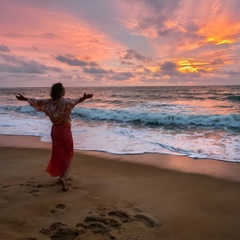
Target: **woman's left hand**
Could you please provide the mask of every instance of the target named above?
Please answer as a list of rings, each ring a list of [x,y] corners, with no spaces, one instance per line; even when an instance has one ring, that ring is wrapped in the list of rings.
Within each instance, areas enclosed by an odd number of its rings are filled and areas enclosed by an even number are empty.
[[[93,94],[88,94],[84,93],[84,97],[83,95],[84,99],[88,99],[93,97]]]

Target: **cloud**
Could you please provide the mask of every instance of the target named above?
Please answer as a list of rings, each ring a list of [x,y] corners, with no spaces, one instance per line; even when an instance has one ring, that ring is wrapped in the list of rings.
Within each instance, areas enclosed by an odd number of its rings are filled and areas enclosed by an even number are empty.
[[[201,72],[202,73],[207,71],[201,70],[203,71],[197,70],[199,71],[191,71],[191,68],[189,71],[188,69],[183,72],[182,72],[178,70],[178,66],[175,62],[171,61],[167,61],[161,64],[160,65],[160,69],[153,75],[156,77],[163,76],[174,77],[172,78],[177,77],[186,78],[186,79],[194,77],[195,78],[197,78],[201,76]]]
[[[100,85],[141,85],[145,82],[150,85],[172,84],[182,82],[197,81],[200,76],[201,83],[208,83],[208,79],[212,78],[212,83],[219,84],[218,80],[227,84],[231,78],[234,83],[239,84],[239,73],[240,16],[239,12],[240,6],[239,0],[224,1],[220,0],[199,1],[195,0],[124,0],[118,1],[104,0],[93,6],[91,2],[79,1],[49,1],[47,5],[43,1],[17,0],[10,0],[1,2],[2,15],[0,15],[1,29],[0,56],[0,78],[3,83],[3,76],[13,76],[7,84],[15,87],[15,79],[21,81],[23,86],[33,81],[46,83],[45,79],[55,80],[66,75],[67,83],[72,86],[81,84],[80,80],[84,78],[85,84]]]
[[[0,59],[4,60],[2,61],[4,62],[0,63],[0,72],[20,73],[27,73],[44,74],[48,72],[49,71],[59,72],[63,71],[60,68],[48,66],[45,65],[31,60],[25,60],[17,56],[12,55],[8,55],[0,53]]]
[[[76,56],[72,55],[68,54],[70,55],[59,55],[55,56],[55,59],[70,66],[76,66],[80,67],[83,71],[84,73],[89,74],[97,74],[101,75],[102,74],[106,74],[113,73],[113,71],[111,70],[106,70],[100,67],[99,68],[99,64],[93,61],[89,61],[91,60],[91,57],[87,56],[83,56],[82,59],[77,58]]]
[[[216,59],[215,59],[209,63],[211,64],[209,65],[223,65],[224,64],[224,60],[220,58]]]
[[[139,54],[134,50],[133,49],[130,49],[126,50],[123,54],[122,59],[127,60],[131,60],[135,59],[141,61],[146,61],[147,59],[147,58]]]
[[[121,63],[127,65],[132,66],[137,64],[138,66],[140,61],[142,63],[147,63],[151,60],[146,57],[136,52],[135,50],[131,49],[127,49],[127,50],[120,53],[120,57]]]
[[[176,32],[176,26],[169,24],[169,20],[173,19],[178,11],[182,1],[176,0],[134,0],[132,1],[127,1],[125,6],[127,10],[131,9],[131,14],[129,11],[130,16],[131,16],[129,20],[125,21],[125,26],[134,31],[135,33],[150,37],[164,36],[171,32]]]
[[[223,73],[231,76],[239,76],[240,75],[240,71],[227,71],[229,72],[225,72]]]
[[[170,76],[174,75],[178,75],[179,73],[177,69],[177,64],[173,62],[169,61],[166,62],[165,61],[162,65],[161,63],[161,68],[160,72],[164,75],[170,75]]]
[[[6,46],[2,44],[1,46],[0,44],[0,52],[10,52],[10,49]]]
[[[40,35],[39,36],[39,37],[50,38],[58,38],[60,37],[55,34],[50,32],[46,32],[48,33],[44,33]],[[37,35],[37,37],[38,37],[38,36]]]
[[[134,74],[131,72],[118,72],[120,73],[115,73],[110,76],[110,79],[113,80],[120,81],[124,80],[128,80],[133,77],[134,77]]]
[[[37,34],[25,34],[15,33],[11,33],[5,34],[6,37],[13,38],[45,38],[49,39],[54,38],[52,39],[56,38],[60,38],[59,36],[55,34],[50,32],[45,32],[47,33]]]
[[[97,67],[98,65],[97,63],[92,61],[87,61],[91,58],[84,56],[84,60],[79,59],[72,55],[58,55],[54,57],[56,58],[55,59],[70,66],[75,66],[84,67],[89,66],[93,67]]]
[[[85,73],[96,74],[104,74],[113,73],[113,71],[111,70],[106,70],[102,68],[96,67],[92,67],[88,68],[83,68],[83,70]]]
[[[83,67],[88,65],[88,62],[81,60],[78,59],[71,55],[66,56],[60,55],[56,56],[55,55],[55,59],[63,63],[65,63],[70,66],[79,66]]]

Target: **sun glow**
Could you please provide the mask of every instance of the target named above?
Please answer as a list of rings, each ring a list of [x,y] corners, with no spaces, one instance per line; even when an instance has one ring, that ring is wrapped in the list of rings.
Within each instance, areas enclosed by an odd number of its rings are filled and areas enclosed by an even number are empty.
[[[188,60],[180,60],[180,62],[179,60],[177,64],[178,66],[178,71],[183,72],[198,72],[198,68],[194,66],[195,64],[196,63],[192,63]]]
[[[200,70],[207,72],[210,72],[214,69],[208,66],[209,64],[206,62],[197,61],[193,59],[182,59],[184,60],[180,60],[177,62],[178,70],[179,72],[188,73],[186,72],[196,73]]]
[[[226,44],[230,44],[235,42],[232,40],[226,39],[222,39],[215,37],[211,37],[206,40],[209,42],[211,42],[217,44],[215,45]]]

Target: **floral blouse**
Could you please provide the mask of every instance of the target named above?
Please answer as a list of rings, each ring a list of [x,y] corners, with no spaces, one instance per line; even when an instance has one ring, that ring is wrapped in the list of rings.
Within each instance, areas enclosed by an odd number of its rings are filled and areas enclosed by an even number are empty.
[[[35,110],[43,112],[48,116],[53,124],[58,124],[62,122],[71,121],[71,111],[79,102],[79,98],[75,99],[64,98],[60,98],[54,101],[50,98],[51,99],[38,99],[30,98],[29,97],[28,102]]]

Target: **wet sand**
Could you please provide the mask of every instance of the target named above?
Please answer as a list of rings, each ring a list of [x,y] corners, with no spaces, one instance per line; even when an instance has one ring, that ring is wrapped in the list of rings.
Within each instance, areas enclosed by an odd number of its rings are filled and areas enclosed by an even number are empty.
[[[76,151],[72,163],[69,183],[70,187],[69,192],[63,192],[56,178],[52,178],[45,172],[51,153],[51,145],[47,143],[41,143],[37,137],[28,137],[0,135],[0,159],[1,163],[0,176],[0,231],[2,239],[24,240],[55,239],[61,240],[80,239],[115,239],[126,240],[191,239],[209,239],[214,240],[239,239],[240,235],[239,221],[240,217],[240,164],[208,160],[193,160],[186,157],[172,156],[160,154],[129,155],[121,156],[102,153]]]

